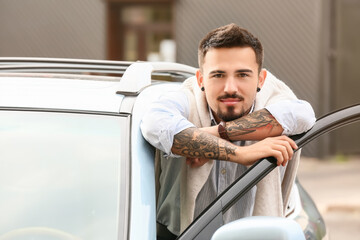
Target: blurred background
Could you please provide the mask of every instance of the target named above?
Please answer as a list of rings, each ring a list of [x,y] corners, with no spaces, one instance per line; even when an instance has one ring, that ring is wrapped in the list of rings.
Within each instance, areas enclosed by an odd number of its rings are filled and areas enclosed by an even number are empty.
[[[198,43],[208,31],[226,24],[235,23],[248,29],[262,41],[265,49],[265,59],[264,66],[290,86],[299,98],[310,101],[318,117],[340,108],[355,104],[360,102],[360,14],[360,0],[222,0],[60,0],[0,0],[0,57],[44,57],[125,60],[173,61],[197,67],[197,51]],[[325,219],[330,230],[330,239],[360,239],[360,193],[359,176],[360,166],[359,149],[360,124],[356,123],[325,135],[303,149],[303,157],[298,176],[317,204]]]
[[[0,0],[0,57],[45,57],[68,58],[125,60],[173,61],[197,67],[197,47],[199,42],[208,31],[226,24],[235,23],[248,29],[262,41],[265,49],[265,59],[264,66],[290,86],[299,98],[310,101],[318,117],[337,109],[360,102],[360,30],[360,0],[222,0],[60,0]],[[336,159],[330,165],[337,169],[345,162],[359,162],[359,149],[360,124],[357,123],[325,135],[305,148],[302,154],[312,159]],[[313,196],[329,186],[322,186],[316,169],[309,163],[317,161],[304,161],[306,165],[300,177],[304,176],[304,184]],[[314,181],[321,185],[314,190]],[[349,191],[360,191],[359,186]],[[305,170],[310,169],[313,175]],[[345,175],[350,176],[345,170]]]

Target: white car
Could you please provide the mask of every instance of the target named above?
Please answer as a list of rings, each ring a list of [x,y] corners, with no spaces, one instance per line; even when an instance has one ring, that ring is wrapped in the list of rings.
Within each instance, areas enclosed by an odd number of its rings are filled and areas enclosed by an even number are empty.
[[[139,126],[142,115],[150,103],[163,92],[179,88],[181,81],[195,73],[196,68],[174,63],[124,62],[63,59],[18,58],[0,58],[0,239],[111,239],[156,240],[156,205],[155,200],[154,149],[142,137]],[[323,239],[326,234],[324,222],[311,199],[298,182],[296,186],[299,193],[292,212],[285,218],[252,217],[238,220],[223,226],[221,214],[276,166],[270,158],[260,160],[232,185],[203,212],[178,239],[257,239]],[[360,107],[358,105],[320,120],[308,133],[294,137],[300,147],[325,132],[360,118]]]

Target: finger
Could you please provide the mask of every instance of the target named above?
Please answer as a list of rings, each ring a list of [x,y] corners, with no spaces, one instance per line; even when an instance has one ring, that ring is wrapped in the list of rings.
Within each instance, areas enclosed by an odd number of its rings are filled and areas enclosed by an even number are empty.
[[[292,148],[293,149],[295,150],[299,148],[298,147],[296,143],[294,142],[296,141],[291,140],[293,139],[288,138],[288,143],[289,141],[290,145]]]
[[[287,161],[292,159],[293,153],[293,149],[290,142],[286,141],[282,143],[285,148],[286,153],[286,157],[285,158]]]
[[[283,144],[285,145],[283,145],[285,148],[285,152],[283,153],[284,155],[284,161],[282,162],[282,166],[286,166],[286,165],[288,162],[289,161],[293,158],[294,151],[290,142],[284,142]]]
[[[289,155],[288,161],[289,161],[293,158],[294,152],[293,148],[290,146],[287,148],[288,152],[288,157]]]
[[[277,166],[280,166],[283,162],[284,160],[282,152],[278,150],[273,150],[272,156],[276,158],[277,160]]]
[[[287,142],[283,142],[283,145],[281,145],[281,150],[283,155],[284,161],[285,162],[289,160],[291,153],[292,150],[290,146]]]
[[[185,160],[189,161],[187,163],[191,166],[189,167],[193,167],[192,168],[197,166],[198,162],[198,158],[189,158]]]
[[[192,160],[191,166],[193,167],[196,167],[198,165],[198,161],[199,162],[197,158],[195,158],[193,159]]]
[[[293,140],[290,138],[284,135],[280,136],[280,137],[288,142],[292,148],[293,149],[298,149],[298,147],[294,140]]]
[[[294,141],[290,141],[292,142],[287,142],[287,149],[289,157],[288,161],[289,159],[290,161],[293,157],[294,153],[294,149],[297,149],[297,146]]]
[[[204,165],[204,164],[208,162],[209,159],[201,158],[195,158],[197,159],[193,159],[191,166],[192,167],[200,167]]]
[[[279,140],[275,140],[272,144],[271,148],[276,152],[276,156],[280,158],[281,156],[281,162],[285,161],[283,160],[288,160],[289,158],[288,150],[287,143],[286,141]]]
[[[282,147],[282,152],[284,159],[281,165],[284,166],[286,166],[287,162],[291,160],[293,155],[293,150],[290,144],[290,143],[285,141],[285,142],[281,143],[283,144]]]
[[[278,161],[277,160],[277,165],[280,165],[285,166],[290,159],[291,159],[292,153],[292,149],[289,143],[285,141],[276,141],[275,145],[273,147],[275,151],[276,157]]]
[[[286,138],[283,140],[279,140],[279,142],[276,142],[276,143],[281,145],[285,147],[289,157],[287,158],[290,159],[291,159],[294,152],[294,147],[298,147],[297,146],[290,138]]]
[[[201,164],[200,166],[202,166],[208,162],[210,160],[205,158],[200,158],[199,160]]]
[[[267,156],[271,156],[275,158],[277,162],[276,161],[277,166],[280,166],[284,160],[282,152],[280,149],[280,147],[277,143],[276,145],[274,142],[272,144],[267,146],[269,149],[266,151],[264,152],[269,152],[264,154],[266,154],[265,158]]]
[[[193,168],[198,167],[200,162],[199,159],[200,158],[195,158],[191,159],[192,161],[191,160],[191,165],[189,165]]]

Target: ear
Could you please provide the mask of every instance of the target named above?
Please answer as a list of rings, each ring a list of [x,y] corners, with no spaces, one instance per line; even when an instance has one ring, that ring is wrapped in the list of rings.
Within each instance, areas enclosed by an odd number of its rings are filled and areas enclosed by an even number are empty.
[[[264,69],[263,68],[260,72],[259,76],[258,87],[261,88],[262,88],[265,81],[267,75],[267,71]]]
[[[203,76],[199,68],[196,72],[197,83],[198,83],[199,88],[203,87]]]

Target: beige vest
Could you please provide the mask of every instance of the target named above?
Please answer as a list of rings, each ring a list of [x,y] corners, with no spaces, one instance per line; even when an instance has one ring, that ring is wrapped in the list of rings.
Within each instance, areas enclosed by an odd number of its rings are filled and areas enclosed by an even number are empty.
[[[288,164],[282,183],[281,180],[279,168],[277,168],[270,173],[261,181],[257,185],[257,190],[253,215],[270,216],[284,216],[285,206],[287,205],[292,186],[294,182],[300,157],[300,150]],[[181,226],[180,227],[181,232],[185,230],[188,225],[193,221],[195,204],[196,198],[203,186],[207,180],[213,165],[213,159],[201,167],[197,168],[191,168],[183,161],[181,170],[180,203]],[[199,88],[195,77],[191,77],[183,83],[182,89],[187,95],[191,107],[190,112],[189,121],[198,127],[207,127],[211,125],[211,121],[205,94]],[[256,96],[256,103],[254,111],[262,109],[268,105],[283,100],[297,99],[294,93],[281,81],[268,72],[263,88]],[[156,162],[160,159],[157,157]],[[160,173],[157,170],[157,175]],[[249,141],[247,144],[251,144]],[[158,166],[161,164],[155,164]]]

